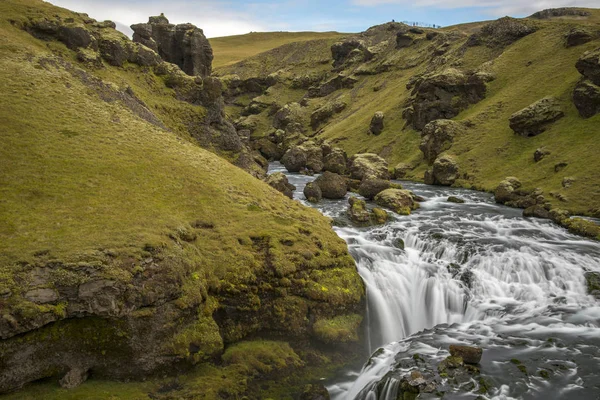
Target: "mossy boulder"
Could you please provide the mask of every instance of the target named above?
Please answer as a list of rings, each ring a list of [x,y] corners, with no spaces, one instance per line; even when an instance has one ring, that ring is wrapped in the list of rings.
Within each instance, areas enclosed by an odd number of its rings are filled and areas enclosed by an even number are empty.
[[[287,150],[281,159],[281,162],[289,172],[299,172],[301,169],[306,168],[307,160],[307,155],[303,148],[297,147],[292,147],[291,149]]]
[[[331,103],[327,103],[313,112],[310,117],[311,127],[315,130],[321,125],[328,121],[332,117],[336,114],[340,113],[345,109],[347,105],[345,102],[337,100],[337,101]]]
[[[600,297],[600,272],[586,272],[584,275],[586,281],[588,292],[588,293],[597,297]]]
[[[462,358],[465,363],[472,364],[477,364],[481,361],[483,350],[481,347],[466,346],[458,345],[450,345],[449,350],[452,357],[458,357]]]
[[[445,186],[450,186],[455,183],[459,176],[459,168],[455,158],[449,155],[443,155],[438,157],[433,164],[432,172],[435,184]]]
[[[447,201],[452,203],[461,204],[465,203],[465,200],[462,199],[455,196],[451,196],[447,198]]]
[[[351,314],[349,315],[344,315],[329,319],[321,319],[316,321],[313,327],[316,338],[325,343],[335,344],[356,342],[359,340],[358,329],[362,321],[362,316],[355,314]]]
[[[600,48],[590,51],[586,52],[580,57],[576,63],[576,67],[579,72],[586,78],[592,81],[596,85],[600,85]]]
[[[543,132],[554,122],[565,116],[560,103],[557,99],[551,97],[546,97],[511,115],[509,122],[510,128],[517,134],[526,137],[536,136]]]
[[[348,216],[352,222],[360,226],[369,225],[371,220],[371,216],[366,206],[366,202],[357,198],[352,196],[348,200],[349,205],[347,211]]]
[[[362,196],[370,200],[372,200],[378,193],[391,187],[391,184],[389,180],[374,178],[369,176],[363,179],[358,189],[358,193]]]
[[[419,147],[423,154],[425,159],[428,163],[432,164],[439,155],[451,147],[455,137],[464,130],[462,124],[451,120],[436,120],[426,124],[421,133],[422,140]]]
[[[323,160],[324,162],[323,170],[328,171],[342,175],[346,173],[347,163],[347,156],[345,151],[339,148],[334,148],[325,155]]]
[[[402,179],[406,176],[407,172],[411,170],[412,166],[408,164],[404,163],[398,163],[394,168],[394,173],[393,175],[395,179]]]
[[[579,83],[578,83],[573,92],[573,101],[581,117],[586,118],[590,118],[599,113],[600,113],[600,86],[596,85],[590,81],[585,80]]]
[[[316,185],[318,185],[321,190],[323,197],[329,199],[339,199],[344,198],[347,192],[347,181],[345,177],[338,174],[326,171],[322,174],[314,181]]]
[[[316,203],[322,200],[322,192],[318,184],[314,182],[310,182],[308,183],[307,183],[303,191],[304,195],[309,202]]]
[[[369,131],[371,134],[378,135],[383,131],[384,127],[384,120],[385,116],[383,112],[379,111],[377,111],[373,116],[370,123]]]
[[[386,189],[375,196],[375,203],[383,207],[388,208],[401,215],[409,215],[411,212],[419,207],[418,203],[415,201],[411,192],[407,190],[397,189]]]
[[[289,198],[293,198],[293,191],[296,190],[296,187],[288,182],[288,178],[284,173],[280,172],[275,173],[271,174],[265,179],[265,182]]]
[[[348,171],[352,179],[362,180],[366,177],[373,177],[381,179],[389,179],[389,170],[388,163],[381,156],[371,153],[354,154],[348,161]]]
[[[541,161],[544,158],[551,153],[550,151],[542,147],[539,148],[534,151],[534,161],[537,162]]]
[[[565,44],[567,48],[573,47],[587,43],[593,40],[595,36],[589,30],[579,27],[575,27],[570,29],[568,33],[565,36]]]

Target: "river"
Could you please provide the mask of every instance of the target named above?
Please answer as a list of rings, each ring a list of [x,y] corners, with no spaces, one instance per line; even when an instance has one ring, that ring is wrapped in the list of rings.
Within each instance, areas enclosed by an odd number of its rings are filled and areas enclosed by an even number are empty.
[[[600,399],[600,302],[588,294],[584,273],[588,271],[600,271],[600,243],[576,236],[547,220],[522,218],[522,211],[496,204],[491,194],[461,189],[433,186],[408,182],[399,182],[406,188],[426,199],[411,216],[395,216],[386,225],[359,229],[342,223],[333,229],[346,241],[367,288],[367,345],[373,355],[360,370],[350,371],[327,385],[332,399],[396,400],[398,383],[392,375],[415,368],[413,359],[425,357],[431,364],[447,357],[449,344],[477,345],[484,349],[480,372],[492,383],[492,389],[480,399]],[[343,220],[348,200],[324,200],[316,205],[307,203],[302,192],[305,185],[316,177],[288,173],[280,163],[272,163],[269,172],[284,172],[296,189],[294,198],[321,211],[325,215]],[[444,398],[476,399],[477,395],[464,390],[454,394],[450,387]],[[464,204],[451,203],[446,200],[451,195],[465,200]],[[376,384],[387,379],[383,389],[376,390]]]

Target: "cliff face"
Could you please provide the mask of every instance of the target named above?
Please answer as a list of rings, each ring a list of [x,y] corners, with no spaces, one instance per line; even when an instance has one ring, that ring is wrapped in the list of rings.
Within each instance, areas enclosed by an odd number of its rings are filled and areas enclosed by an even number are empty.
[[[167,18],[162,15],[157,17],[150,17],[149,22],[137,24],[130,27],[134,30],[133,39],[134,42],[138,42],[157,52],[163,60],[177,65],[188,75],[205,77],[211,75],[213,55],[212,49],[202,30],[191,24],[170,24]]]

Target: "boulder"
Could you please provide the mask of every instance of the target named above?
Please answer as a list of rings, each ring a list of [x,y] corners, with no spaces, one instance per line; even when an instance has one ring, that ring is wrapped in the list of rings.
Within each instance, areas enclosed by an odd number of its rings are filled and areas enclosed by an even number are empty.
[[[285,131],[289,133],[297,133],[303,131],[303,116],[304,112],[300,104],[296,103],[289,103],[280,108],[275,114],[273,121],[273,125],[276,129],[280,129]]]
[[[264,137],[253,142],[253,148],[259,151],[266,159],[271,160],[281,160],[281,159],[285,153],[284,147],[279,144],[274,143],[268,138]],[[240,132],[250,132],[247,130],[241,130]]]
[[[588,293],[597,297],[600,298],[600,272],[586,272],[584,275],[586,282],[588,290]]]
[[[578,60],[576,63],[576,67],[579,72],[588,79],[592,81],[596,85],[600,86],[600,47],[594,50],[585,52]]]
[[[351,221],[356,224],[360,226],[365,226],[371,224],[371,215],[366,206],[366,202],[355,197],[350,197],[348,200],[349,205],[347,211],[348,216]]]
[[[380,208],[376,207],[371,210],[371,219],[374,224],[378,225],[385,224],[389,218],[389,216],[387,212]]]
[[[402,179],[407,175],[405,174],[413,168],[408,164],[404,163],[398,163],[394,168],[394,179]]]
[[[358,189],[359,194],[367,199],[372,200],[378,193],[391,187],[391,183],[387,180],[375,178],[369,176],[363,179]]]
[[[437,158],[433,165],[432,171],[435,184],[445,186],[451,186],[457,180],[459,176],[458,167],[457,163],[453,157],[448,155],[444,155]]]
[[[213,50],[202,30],[191,24],[182,24],[176,25],[170,24],[167,18],[163,16],[150,17],[148,23],[132,25],[131,28],[134,32],[133,37],[134,42],[140,43],[157,52],[163,60],[177,65],[188,75],[205,77],[210,75],[212,71]]]
[[[112,66],[122,67],[126,61],[132,58],[132,48],[131,43],[124,39],[117,39],[109,38],[111,39],[101,38],[98,45],[100,54],[104,60],[105,60]]]
[[[288,178],[284,173],[280,172],[276,172],[269,175],[265,180],[265,182],[283,194],[291,199],[293,198],[293,191],[297,188],[288,182]]]
[[[402,31],[397,34],[396,39],[396,49],[400,49],[411,46],[414,42],[414,41],[413,37]]]
[[[311,115],[311,127],[315,130],[322,124],[326,122],[334,115],[343,111],[346,107],[346,103],[341,101],[336,101],[332,103],[328,103],[314,111]]]
[[[347,192],[347,183],[346,178],[338,174],[326,171],[317,178],[314,182],[318,185],[321,190],[323,197],[329,199],[339,199],[344,198]]]
[[[435,183],[435,181],[432,168],[431,170],[426,170],[424,174],[424,183],[428,185],[434,185]]]
[[[550,219],[550,213],[548,209],[544,206],[542,205],[534,205],[524,209],[523,213],[523,217],[528,218],[532,217],[546,219]]]
[[[381,206],[388,208],[401,215],[409,215],[413,209],[418,208],[418,203],[414,201],[412,194],[409,190],[396,189],[390,188],[392,189],[386,189],[375,196],[375,203]]]
[[[88,377],[88,371],[86,368],[76,367],[69,370],[59,381],[60,386],[65,389],[72,389],[77,387],[86,381]]]
[[[324,156],[324,163],[323,170],[333,172],[339,174],[345,174],[346,170],[347,160],[346,152],[341,149],[337,148],[333,148],[329,153]]]
[[[289,172],[299,172],[301,169],[306,168],[307,156],[305,152],[302,148],[298,147],[293,147],[285,153],[281,159],[281,162]]]
[[[481,347],[477,347],[456,345],[450,345],[449,350],[452,357],[458,357],[462,358],[464,363],[471,364],[477,364],[481,361],[483,350]]]
[[[497,186],[494,192],[495,202],[503,204],[514,199],[515,193],[522,185],[519,179],[515,177],[507,177]]]
[[[374,135],[378,135],[383,131],[384,127],[384,113],[380,111],[377,111],[371,119],[369,131]]]
[[[486,82],[493,77],[485,74],[475,73],[465,73],[454,68],[450,68],[438,73],[434,73],[418,78],[413,82],[414,86],[411,93],[412,97],[408,101],[402,115],[416,130],[422,130],[429,122],[440,119],[450,119],[456,116],[470,105],[478,102],[484,98],[486,93]]]
[[[587,43],[594,39],[594,35],[592,33],[585,29],[577,27],[573,27],[565,36],[567,48],[576,46]]]
[[[309,202],[315,203],[319,202],[322,198],[322,193],[320,188],[319,185],[314,182],[311,182],[307,183],[303,191],[304,195]]]
[[[447,199],[447,201],[452,203],[461,204],[465,203],[465,200],[462,199],[455,196],[449,196]]]
[[[425,126],[421,133],[422,140],[419,148],[423,152],[425,160],[431,165],[439,155],[450,148],[456,136],[463,131],[463,126],[459,123],[451,120],[444,119],[432,121]]]
[[[521,189],[521,183],[516,177],[508,177],[499,184],[494,191],[495,199],[497,203],[505,204],[511,207],[521,208],[526,209],[536,205],[545,204],[545,199],[540,189],[538,189],[531,191]]]
[[[589,118],[599,113],[600,113],[600,87],[587,80],[579,83],[576,85],[573,95],[573,101],[582,118]]]
[[[515,133],[525,137],[529,137],[538,135],[543,132],[554,122],[562,118],[564,113],[558,100],[552,97],[546,97],[515,113],[510,117],[509,122],[510,127]]]
[[[352,179],[356,179],[361,180],[369,176],[382,179],[389,179],[388,163],[381,157],[372,153],[364,153],[360,154],[356,154],[351,157],[348,162],[348,171]]]
[[[79,48],[89,48],[96,49],[97,45],[95,37],[88,30],[81,26],[71,25],[61,25],[58,29],[58,39],[65,44],[68,48],[72,50],[76,50]]]
[[[551,152],[542,147],[535,150],[534,155],[534,161],[537,162],[541,161],[543,158],[550,154],[551,154]]]

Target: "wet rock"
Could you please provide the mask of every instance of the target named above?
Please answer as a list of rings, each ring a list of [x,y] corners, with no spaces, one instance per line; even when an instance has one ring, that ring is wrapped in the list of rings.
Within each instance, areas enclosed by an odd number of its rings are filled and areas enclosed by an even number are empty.
[[[499,184],[495,190],[494,195],[497,203],[504,204],[513,207],[526,209],[537,204],[544,204],[545,200],[541,190],[537,189],[532,191],[528,191],[521,189],[521,183],[516,177],[508,177]]]
[[[462,358],[465,363],[472,364],[478,364],[482,357],[483,349],[480,347],[465,346],[457,345],[450,345],[449,349],[450,353],[453,357],[458,357]]]
[[[475,276],[471,270],[465,270],[460,276],[459,280],[463,282],[467,288],[471,289],[472,287]]]
[[[564,117],[564,113],[558,100],[552,97],[546,97],[515,113],[509,118],[510,127],[515,133],[525,137],[529,137],[538,135],[543,132],[554,122]]]
[[[176,25],[170,24],[167,18],[163,16],[156,17],[150,17],[148,24],[140,24],[132,25],[131,28],[134,32],[133,38],[134,42],[138,42],[157,52],[163,60],[177,65],[188,75],[205,77],[210,75],[212,71],[212,66],[213,54],[211,45],[204,35],[202,30],[191,24],[182,24]]]
[[[52,303],[59,299],[58,293],[54,290],[49,288],[40,288],[38,289],[34,289],[29,291],[25,293],[24,297],[28,300],[35,303],[40,304]]]
[[[595,296],[596,297],[600,298],[600,272],[586,272],[584,275],[586,282],[588,290],[588,293]]]
[[[381,157],[372,153],[364,153],[360,154],[356,154],[351,157],[348,162],[348,171],[352,179],[362,180],[366,177],[371,177],[383,179],[389,179],[388,163]]]
[[[452,156],[448,155],[444,155],[437,158],[433,165],[432,171],[435,184],[445,186],[451,186],[458,179],[459,175],[458,165],[456,161]]]
[[[305,187],[303,191],[304,194],[306,198],[309,202],[316,203],[322,200],[322,193],[320,188],[317,184],[313,182],[309,182]]]
[[[447,201],[453,203],[461,204],[465,203],[465,200],[462,199],[454,196],[449,196],[451,197],[448,197]]]
[[[402,179],[406,176],[407,172],[411,170],[412,169],[411,165],[404,163],[398,163],[394,168],[394,178],[397,179]]]
[[[422,140],[419,148],[423,152],[425,160],[429,163],[433,163],[440,154],[450,149],[455,137],[463,131],[463,127],[460,123],[450,120],[442,120],[433,121],[425,125],[421,133]]]
[[[291,199],[293,198],[293,191],[297,188],[288,182],[288,178],[284,173],[280,172],[275,173],[271,174],[266,178],[265,182],[283,194]]]
[[[324,163],[323,170],[333,172],[339,174],[345,174],[346,170],[347,160],[346,152],[341,149],[337,148],[333,148],[329,153],[324,156]]]
[[[548,209],[544,206],[542,205],[533,205],[533,206],[526,208],[523,212],[523,217],[528,218],[532,217],[546,219],[550,219],[550,213]]]
[[[371,210],[371,218],[374,224],[379,225],[384,224],[389,218],[389,216],[387,212],[380,208],[376,207]]]
[[[456,116],[463,110],[483,99],[486,93],[486,84],[488,77],[475,73],[466,73],[453,68],[449,68],[439,73],[430,74],[419,78],[414,81],[414,87],[411,93],[412,97],[408,101],[402,115],[416,130],[422,130],[429,122],[440,119],[450,119]]]
[[[384,113],[380,111],[377,111],[371,119],[369,131],[374,135],[378,135],[383,131],[384,127]]]
[[[390,188],[391,184],[388,180],[380,179],[378,178],[368,177],[363,179],[358,189],[358,193],[362,196],[370,200],[372,200],[377,194],[386,189]]]
[[[72,389],[77,387],[86,381],[88,377],[88,371],[86,368],[76,367],[71,369],[60,379],[59,383],[62,388],[68,389]]]
[[[399,249],[404,250],[405,248],[405,243],[403,239],[402,238],[398,238],[393,242],[393,246]]]
[[[318,185],[321,190],[323,197],[329,199],[339,199],[344,198],[347,192],[347,185],[346,178],[338,174],[333,173],[328,171],[326,171],[317,178],[314,182]]]
[[[346,103],[341,101],[336,101],[332,103],[328,103],[316,110],[311,114],[311,127],[315,130],[322,124],[326,122],[333,116],[343,111],[346,107]]]
[[[371,215],[366,206],[366,202],[355,197],[350,197],[348,200],[349,205],[347,211],[348,216],[351,221],[356,224],[360,226],[366,226],[371,224]]]
[[[310,385],[306,385],[303,390],[299,397],[299,400],[329,400],[330,396],[328,390],[321,384],[312,384]]]
[[[594,35],[592,33],[585,29],[577,27],[573,27],[565,36],[567,48],[576,46],[584,44],[589,42],[594,39]]]
[[[386,189],[375,196],[374,201],[380,206],[388,208],[401,215],[408,215],[420,205],[413,199],[412,193],[407,190],[397,189]]]
[[[589,118],[599,113],[600,113],[600,86],[598,86],[589,81],[583,81],[578,83],[573,92],[573,101],[582,118]]]
[[[469,46],[485,45],[489,47],[505,47],[530,34],[535,32],[536,29],[525,21],[509,17],[503,17],[484,26],[481,31],[472,35],[467,42]]]
[[[588,79],[590,80],[596,85],[600,86],[600,47],[594,50],[585,52],[578,60],[576,63],[576,67],[579,72]]]
[[[535,150],[534,155],[534,161],[537,162],[541,161],[544,157],[552,153],[544,148],[539,148]]]

